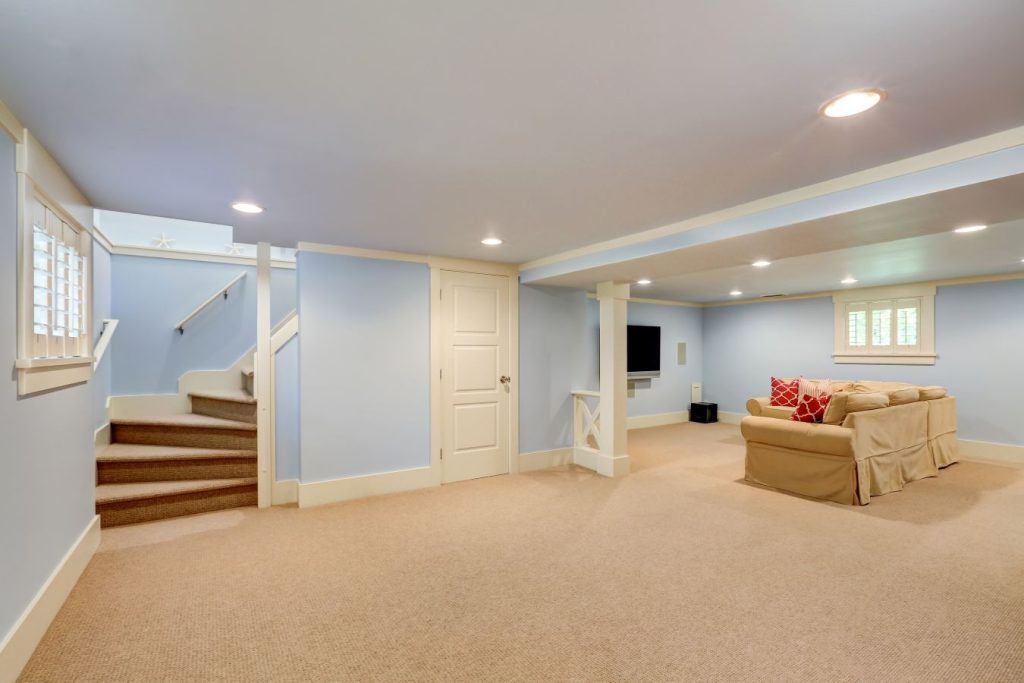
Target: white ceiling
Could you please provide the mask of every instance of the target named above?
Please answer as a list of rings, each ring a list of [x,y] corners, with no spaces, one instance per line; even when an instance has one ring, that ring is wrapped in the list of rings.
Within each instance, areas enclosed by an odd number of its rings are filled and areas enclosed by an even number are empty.
[[[1009,0],[858,1],[852,2],[733,0],[501,2],[484,0],[254,3],[241,0],[150,2],[51,0],[0,0],[0,96],[37,135],[100,208],[236,225],[238,240],[292,245],[298,240],[520,262],[660,225],[1023,124],[1024,2]],[[848,120],[825,121],[815,114],[822,101],[846,88],[884,86],[890,98],[876,110]],[[263,203],[268,211],[259,217],[238,216],[227,207],[238,198]],[[507,241],[500,249],[486,249],[478,240],[494,231]]]
[[[748,264],[661,278],[649,286],[633,286],[632,296],[688,301],[703,303],[753,299],[780,294],[796,295],[847,288],[839,282],[849,276],[859,280],[853,287],[857,288],[983,275],[1024,273],[1024,219],[993,226],[981,233],[957,234],[949,231],[851,248],[776,260],[767,268],[754,268]],[[741,297],[729,296],[734,289],[744,293]]]

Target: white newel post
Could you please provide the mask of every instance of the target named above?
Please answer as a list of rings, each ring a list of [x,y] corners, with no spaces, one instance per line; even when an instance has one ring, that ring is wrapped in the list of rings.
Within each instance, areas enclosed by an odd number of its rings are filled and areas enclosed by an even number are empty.
[[[627,475],[630,469],[629,457],[627,453],[627,304],[630,294],[629,283],[604,282],[598,284],[597,292],[600,308],[600,407],[601,451],[597,459],[597,472],[603,475],[613,477]]]
[[[271,247],[269,243],[262,242],[257,244],[257,298],[255,378],[255,388],[257,403],[257,455],[258,477],[258,504],[260,508],[268,507],[272,504],[273,470],[272,456],[271,387]]]

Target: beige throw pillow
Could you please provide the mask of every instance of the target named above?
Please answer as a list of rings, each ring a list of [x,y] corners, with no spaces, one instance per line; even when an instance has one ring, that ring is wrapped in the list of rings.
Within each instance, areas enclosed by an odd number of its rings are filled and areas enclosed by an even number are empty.
[[[915,402],[919,400],[920,394],[919,390],[915,387],[911,387],[888,392],[889,402],[890,406],[902,405]]]
[[[940,399],[947,396],[947,388],[940,386],[927,386],[923,387],[919,387],[920,400],[924,401]]]
[[[853,393],[849,395],[846,401],[846,413],[852,413],[885,408],[889,406],[889,396],[885,393],[876,392],[872,393]]]
[[[847,391],[839,391],[834,393],[824,415],[823,422],[825,424],[840,425],[843,421],[847,413],[847,402],[852,393]]]

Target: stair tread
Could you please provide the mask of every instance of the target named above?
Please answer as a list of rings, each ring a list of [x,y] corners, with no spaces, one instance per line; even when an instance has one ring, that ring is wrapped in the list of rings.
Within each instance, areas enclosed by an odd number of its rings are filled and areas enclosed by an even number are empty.
[[[97,457],[97,462],[172,461],[229,458],[256,458],[255,450],[184,447],[114,443],[109,445],[100,452]]]
[[[236,390],[202,391],[189,393],[189,397],[194,397],[253,405],[256,404],[256,398],[241,388]]]
[[[207,416],[199,414],[180,414],[146,417],[140,417],[110,420],[112,425],[154,426],[183,427],[201,429],[231,429],[249,431],[256,431],[256,424]]]
[[[152,498],[164,496],[199,492],[253,485],[257,485],[257,477],[245,478],[148,482],[128,483],[99,484],[96,488],[96,503],[99,504]]]

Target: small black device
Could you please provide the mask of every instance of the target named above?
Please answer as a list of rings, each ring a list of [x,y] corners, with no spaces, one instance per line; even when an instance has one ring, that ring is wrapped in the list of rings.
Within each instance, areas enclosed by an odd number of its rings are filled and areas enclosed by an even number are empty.
[[[719,420],[717,416],[718,410],[717,403],[705,402],[693,402],[690,407],[689,418],[691,422],[704,423],[715,423]]]

